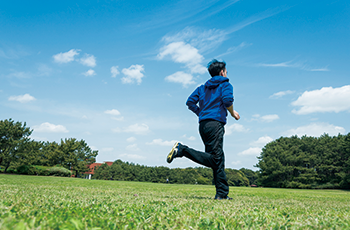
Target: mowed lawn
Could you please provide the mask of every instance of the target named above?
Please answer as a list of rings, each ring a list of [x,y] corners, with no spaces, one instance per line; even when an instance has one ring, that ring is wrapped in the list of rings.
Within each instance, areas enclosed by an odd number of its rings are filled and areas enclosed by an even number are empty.
[[[350,229],[350,192],[338,190],[305,190],[283,189],[236,187],[230,187],[230,195],[234,199],[229,201],[220,201],[214,200],[215,190],[214,186],[193,185],[160,184],[137,182],[105,181],[70,178],[11,175],[0,174],[0,229],[164,229]]]

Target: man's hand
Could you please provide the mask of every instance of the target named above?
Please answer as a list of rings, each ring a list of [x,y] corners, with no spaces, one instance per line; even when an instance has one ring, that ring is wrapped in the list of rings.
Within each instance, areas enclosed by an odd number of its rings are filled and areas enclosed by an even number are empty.
[[[237,111],[233,111],[233,114],[231,114],[232,116],[233,117],[237,120],[241,119],[240,118],[240,116],[238,112]]]
[[[237,120],[241,119],[240,118],[240,116],[238,112],[233,109],[233,105],[231,105],[231,106],[226,109],[230,112],[230,113],[232,117],[233,117]]]

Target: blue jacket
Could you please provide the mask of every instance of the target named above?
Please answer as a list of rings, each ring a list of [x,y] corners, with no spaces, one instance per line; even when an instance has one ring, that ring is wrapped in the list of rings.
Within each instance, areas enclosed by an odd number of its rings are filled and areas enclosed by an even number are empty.
[[[199,122],[203,120],[210,119],[216,120],[225,124],[226,124],[227,110],[226,108],[231,106],[233,103],[233,88],[229,81],[228,77],[218,76],[214,76],[205,83],[205,84],[198,87],[196,89],[189,97],[186,103],[189,109],[195,113],[199,118]],[[199,106],[196,105],[199,101]]]

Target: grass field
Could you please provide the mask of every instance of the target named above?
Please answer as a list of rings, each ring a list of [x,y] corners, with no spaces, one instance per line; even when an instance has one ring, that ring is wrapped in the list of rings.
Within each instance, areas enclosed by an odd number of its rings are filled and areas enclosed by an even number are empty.
[[[215,193],[215,186],[193,185],[156,184],[149,183],[89,180],[70,178],[13,175],[0,174],[0,229],[164,229],[350,229],[350,192],[338,190],[304,190],[234,187],[230,187],[230,196],[235,199],[229,201],[221,201],[213,200]]]

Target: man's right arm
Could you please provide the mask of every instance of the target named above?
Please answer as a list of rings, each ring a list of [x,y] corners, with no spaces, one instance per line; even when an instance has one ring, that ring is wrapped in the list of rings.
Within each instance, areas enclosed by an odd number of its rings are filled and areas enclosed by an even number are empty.
[[[198,106],[197,105],[197,104],[199,100],[199,86],[189,97],[186,103],[186,104],[190,110],[196,114],[198,117],[199,115],[199,110],[200,110]]]

